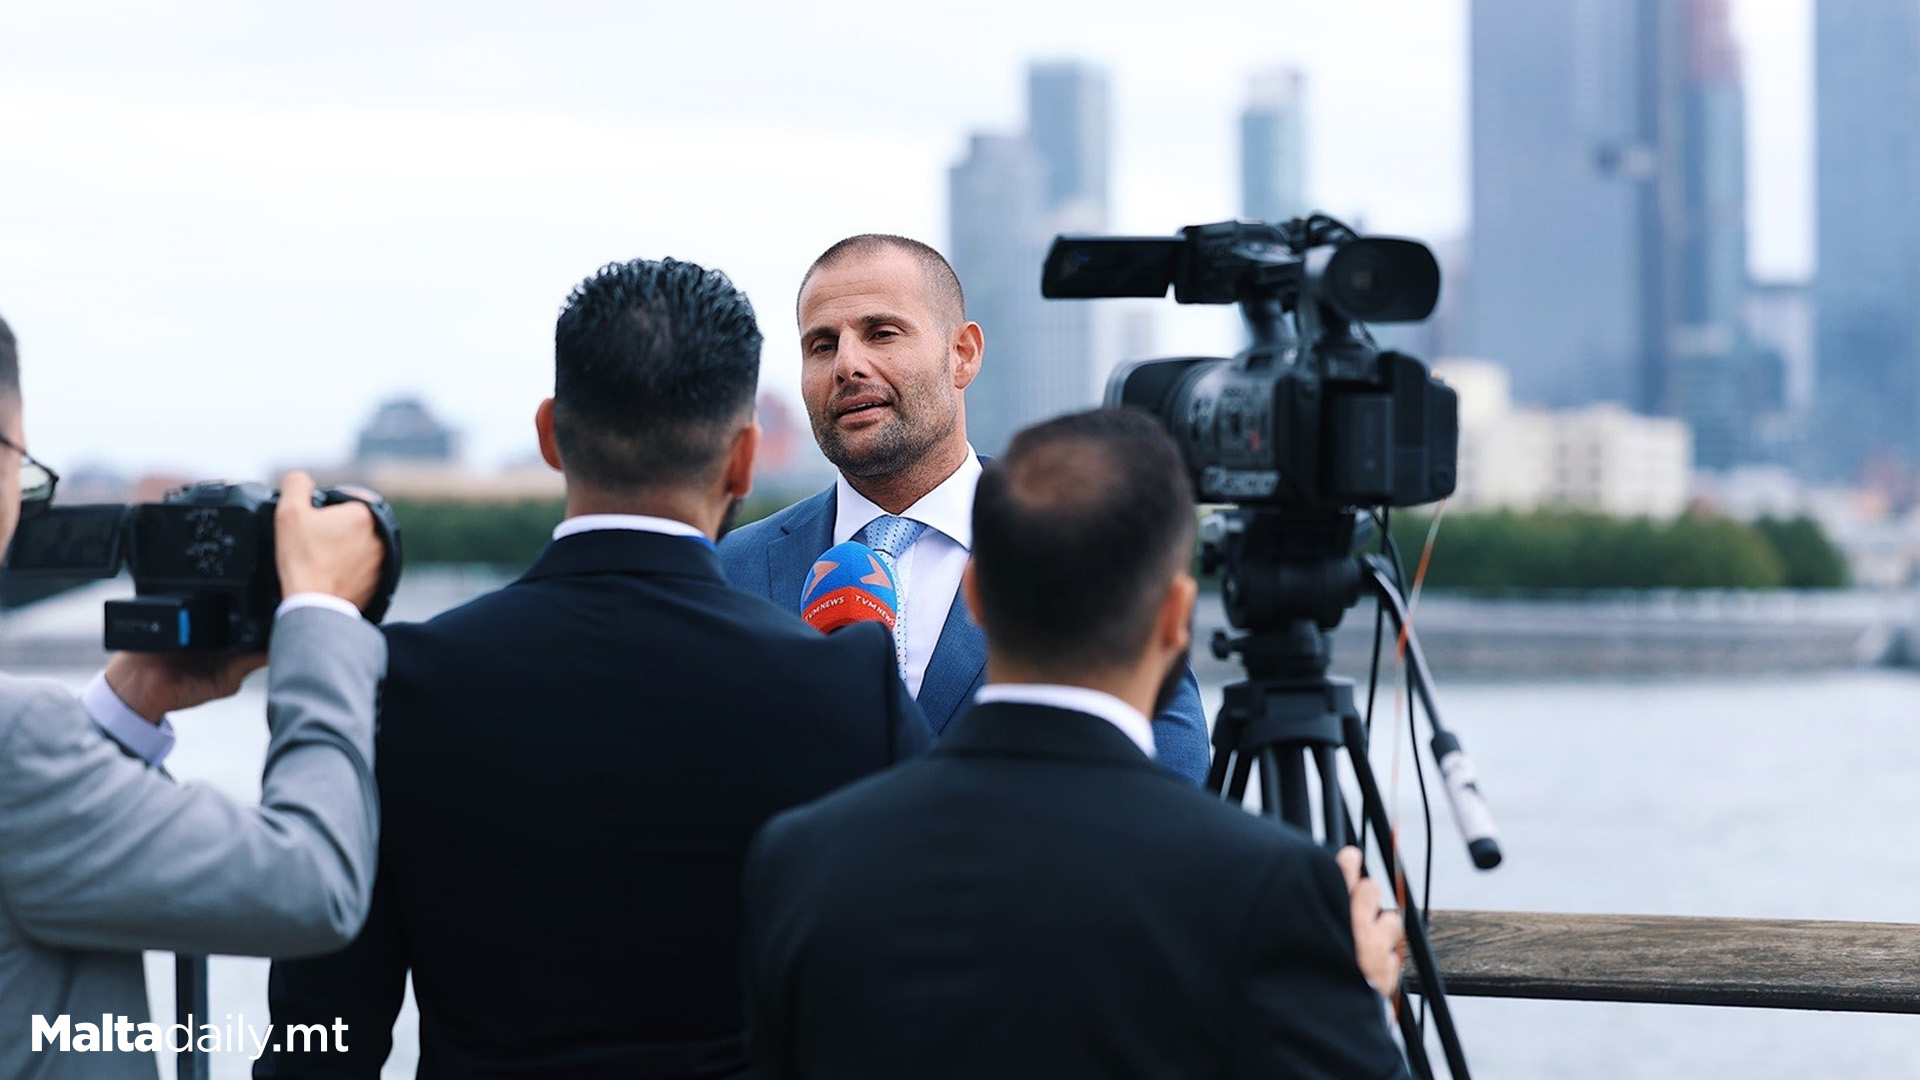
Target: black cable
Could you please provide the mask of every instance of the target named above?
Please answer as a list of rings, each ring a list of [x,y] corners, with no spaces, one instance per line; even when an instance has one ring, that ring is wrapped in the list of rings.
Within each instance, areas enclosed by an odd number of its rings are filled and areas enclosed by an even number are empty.
[[[1433,864],[1432,820],[1430,795],[1421,759],[1417,730],[1415,694],[1409,693],[1408,702],[1409,736],[1423,815],[1424,841],[1421,914],[1423,922],[1430,923]],[[1404,561],[1396,540],[1385,526],[1387,511],[1383,509],[1377,518],[1382,521],[1383,545],[1390,555],[1395,584],[1404,602],[1408,601],[1409,593]],[[1427,998],[1422,994],[1417,1026],[1424,1035],[1427,1019]],[[1409,603],[1409,622],[1412,615]]]
[[[1430,799],[1421,758],[1415,718],[1415,695],[1410,693],[1408,702],[1409,712],[1409,736],[1423,815],[1424,836],[1423,841],[1423,882],[1421,894],[1421,919],[1424,924],[1431,925],[1432,880],[1434,860],[1433,828]],[[1427,1017],[1427,996],[1423,994],[1416,1026],[1425,1035]]]
[[[1383,652],[1385,611],[1384,606],[1376,601],[1374,634],[1365,711],[1363,715],[1362,727],[1367,739],[1364,749],[1370,752],[1373,714]],[[1383,551],[1391,539],[1388,530],[1388,511],[1384,509],[1368,511],[1381,534]],[[1361,814],[1358,844],[1364,854],[1369,824],[1365,814]]]

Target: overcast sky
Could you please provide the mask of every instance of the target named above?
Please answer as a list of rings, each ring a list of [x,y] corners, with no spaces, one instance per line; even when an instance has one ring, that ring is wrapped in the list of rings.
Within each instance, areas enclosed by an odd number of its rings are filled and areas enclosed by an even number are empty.
[[[946,245],[945,179],[970,130],[1020,128],[1027,60],[1078,56],[1108,65],[1114,93],[1116,230],[1159,233],[1236,214],[1235,116],[1252,69],[1294,63],[1309,74],[1312,199],[1375,230],[1445,240],[1467,228],[1466,0],[978,0],[937,15],[897,0],[778,2],[354,2],[296,6],[208,0],[0,0],[0,311],[22,340],[30,445],[57,467],[100,461],[243,479],[281,463],[339,461],[379,399],[414,391],[467,436],[470,461],[485,468],[531,452],[531,411],[550,387],[552,319],[571,285],[604,261],[672,255],[724,269],[753,297],[768,339],[762,385],[798,396],[791,304],[800,271],[826,244],[855,231],[897,231]],[[1748,77],[1752,262],[1762,276],[1804,276],[1812,261],[1809,0],[1735,0]],[[1176,318],[1163,321],[1164,345],[1201,332]]]

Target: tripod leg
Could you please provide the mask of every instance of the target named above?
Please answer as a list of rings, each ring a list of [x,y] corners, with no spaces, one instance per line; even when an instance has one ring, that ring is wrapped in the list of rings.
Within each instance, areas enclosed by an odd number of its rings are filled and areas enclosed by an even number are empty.
[[[1235,805],[1243,804],[1252,764],[1251,756],[1236,752],[1231,755],[1233,759],[1232,779],[1230,785],[1224,790],[1227,800]],[[1222,760],[1217,755],[1216,762]]]
[[[1444,980],[1434,957],[1418,901],[1409,884],[1405,891],[1405,903],[1401,910],[1410,955],[1420,973],[1425,997],[1432,1010],[1434,1023],[1453,1080],[1468,1080],[1469,1075],[1444,988]],[[1386,864],[1405,881],[1406,873],[1399,860],[1381,793],[1365,753],[1364,733],[1357,715],[1349,714],[1345,719],[1349,757],[1362,791],[1362,807],[1376,834],[1376,839]]]
[[[1394,1019],[1400,1030],[1410,1071],[1417,1080],[1434,1080],[1435,1074],[1425,1044],[1423,1027],[1416,1018],[1409,993],[1403,986],[1396,989],[1393,1004]],[[1358,835],[1341,796],[1333,752],[1315,748],[1315,758],[1324,791],[1331,790],[1334,796],[1326,801],[1328,841],[1330,847],[1341,847]],[[1454,1073],[1456,1080],[1467,1080],[1463,1064],[1462,1070]],[[1335,841],[1336,833],[1342,838]]]
[[[1410,996],[1402,987],[1395,993],[1394,1010],[1411,1070],[1415,1076],[1431,1080],[1435,1075],[1424,1041],[1424,1033],[1415,1016]]]
[[[1336,850],[1352,842],[1353,833],[1345,807],[1342,791],[1339,784],[1335,753],[1331,747],[1314,747],[1313,753],[1317,770],[1321,778],[1322,810],[1327,847]]]
[[[1311,833],[1312,829],[1311,802],[1306,782],[1305,750],[1290,748],[1283,758],[1278,750],[1269,747],[1262,750],[1262,776],[1268,775],[1270,763],[1276,766],[1271,771],[1279,778],[1276,806],[1284,820]]]

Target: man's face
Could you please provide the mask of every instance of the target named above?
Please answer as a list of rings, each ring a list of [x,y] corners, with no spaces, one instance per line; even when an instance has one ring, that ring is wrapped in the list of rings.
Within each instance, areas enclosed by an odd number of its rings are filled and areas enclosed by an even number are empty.
[[[955,364],[956,313],[939,310],[917,261],[904,251],[888,248],[871,254],[853,255],[815,272],[802,289],[799,306],[802,358],[802,391],[815,437],[825,456],[850,477],[884,477],[906,470],[948,442],[965,443],[961,392],[975,374],[972,366]]]

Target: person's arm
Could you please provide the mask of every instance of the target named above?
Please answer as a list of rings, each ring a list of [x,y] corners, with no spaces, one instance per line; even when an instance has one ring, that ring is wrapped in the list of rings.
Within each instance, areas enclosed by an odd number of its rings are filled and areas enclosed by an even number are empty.
[[[1156,759],[1162,767],[1198,785],[1205,781],[1210,759],[1208,727],[1196,678],[1189,663],[1179,689],[1172,702],[1152,720]]]
[[[392,1031],[403,1001],[409,963],[397,909],[393,876],[383,864],[375,884],[371,909],[361,933],[345,950],[321,956],[274,962],[268,984],[271,1023],[282,1035],[253,1063],[254,1080],[377,1080],[392,1047]],[[301,1054],[284,1035],[291,1025],[320,1025],[332,1033],[338,1020],[342,1039],[324,1047],[310,1039]]]
[[[27,697],[0,745],[0,899],[27,936],[46,945],[71,948],[275,955],[321,952],[349,942],[365,915],[373,868],[376,809],[371,768],[373,698],[385,661],[384,640],[373,626],[335,612],[302,608],[276,621],[269,689],[270,740],[259,807],[242,806],[208,786],[178,785],[126,757],[98,731],[76,701],[55,691]]]
[[[157,721],[141,716],[116,693],[103,670],[86,687],[79,696],[80,703],[100,729],[129,755],[155,769],[162,768],[176,741],[176,733],[168,717],[163,714]]]
[[[76,701],[56,690],[19,691],[0,732],[0,900],[25,935],[44,944],[68,948],[285,955],[325,951],[350,941],[365,915],[372,883],[376,805],[371,767],[373,698],[385,665],[385,640],[360,617],[327,608],[343,599],[360,608],[372,593],[382,554],[367,508],[354,504],[315,510],[310,478],[289,474],[276,518],[276,565],[288,595],[311,593],[337,599],[284,606],[275,623],[268,700],[270,739],[259,807],[245,807],[204,786],[180,786],[128,758],[99,731]],[[126,704],[150,719],[233,691],[259,658],[121,657],[109,666],[131,676],[114,687]]]
[[[1255,898],[1242,939],[1245,943],[1231,1076],[1240,1077],[1288,1076],[1310,1080],[1403,1080],[1408,1076],[1405,1060],[1389,1032],[1380,997],[1356,963],[1349,891],[1333,858],[1319,847],[1296,843],[1281,852]]]
[[[1403,961],[1404,925],[1399,912],[1386,910],[1381,906],[1382,894],[1378,881],[1362,875],[1363,857],[1359,847],[1347,846],[1337,851],[1336,858],[1349,893],[1351,926],[1356,946],[1356,960],[1369,983],[1387,1002],[1392,1000],[1399,986]]]

